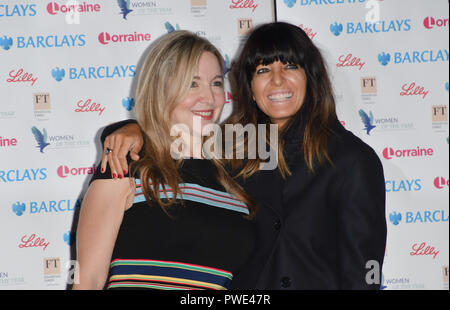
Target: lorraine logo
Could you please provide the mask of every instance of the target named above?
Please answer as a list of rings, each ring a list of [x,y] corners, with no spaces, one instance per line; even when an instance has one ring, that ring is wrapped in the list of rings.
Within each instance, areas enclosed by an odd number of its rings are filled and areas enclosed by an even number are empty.
[[[168,33],[170,33],[176,30],[180,30],[179,24],[176,24],[175,28],[171,23],[167,21],[164,25]]]
[[[401,213],[393,212],[389,214],[389,218],[390,222],[394,225],[398,225],[401,221],[402,220],[402,216]]]
[[[425,28],[429,29],[433,29],[435,27],[445,27],[449,25],[449,19],[436,19],[430,16],[428,17],[426,17],[423,22]]]
[[[31,130],[34,136],[36,141],[39,144],[35,147],[39,148],[41,153],[43,153],[44,148],[51,144],[49,143],[47,143],[47,138],[48,138],[46,129],[44,127],[42,133],[37,127],[33,126]]]
[[[5,50],[9,50],[13,43],[13,41],[11,37],[7,37],[6,35],[2,37],[0,37],[0,47],[1,47]]]
[[[290,8],[291,8],[295,5],[296,1],[297,0],[284,0],[285,5]]]
[[[117,2],[120,8],[121,9],[120,14],[122,14],[123,19],[127,20],[126,16],[134,10],[129,9],[130,5],[130,0],[118,0]]]
[[[336,21],[335,23],[330,25],[330,29],[331,33],[332,33],[336,36],[338,36],[342,33],[343,29],[343,25],[342,24],[338,24]]]
[[[131,111],[133,108],[135,104],[134,99],[129,97],[125,97],[127,98],[122,99],[122,105],[127,111]]]
[[[52,76],[56,81],[61,82],[65,75],[65,70],[58,67],[57,67],[53,69],[52,70]]]
[[[21,216],[25,211],[26,208],[24,203],[18,202],[17,202],[12,205],[12,210],[17,216]]]
[[[374,129],[377,126],[373,125],[373,123],[374,119],[372,111],[369,111],[369,116],[364,110],[360,109],[359,112],[360,117],[365,127],[362,129],[366,130],[367,135],[370,135],[370,131]]]
[[[385,66],[390,62],[391,58],[390,54],[388,53],[383,52],[379,54],[378,55],[378,61],[384,66]]]
[[[443,189],[445,187],[449,187],[450,182],[447,178],[447,180],[443,177],[436,177],[434,180],[434,186],[439,189]]]

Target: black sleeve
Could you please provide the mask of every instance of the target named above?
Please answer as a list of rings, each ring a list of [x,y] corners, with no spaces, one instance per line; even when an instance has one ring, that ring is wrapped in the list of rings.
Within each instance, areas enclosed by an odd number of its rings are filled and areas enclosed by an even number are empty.
[[[353,290],[380,289],[381,273],[385,252],[387,232],[385,210],[385,183],[382,163],[374,151],[368,145],[354,162],[352,167],[347,171],[345,180],[342,185],[340,193],[338,226],[339,261],[341,289]],[[374,268],[374,264],[379,265]]]
[[[106,137],[118,129],[128,124],[134,123],[137,124],[137,121],[133,119],[130,119],[118,122],[117,122],[107,126],[103,131],[101,135],[101,140],[102,146],[104,142]]]

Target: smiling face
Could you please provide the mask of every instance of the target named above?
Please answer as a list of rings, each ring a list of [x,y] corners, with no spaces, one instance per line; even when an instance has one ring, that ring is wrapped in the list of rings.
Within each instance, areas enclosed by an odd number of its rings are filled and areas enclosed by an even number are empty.
[[[251,87],[254,99],[261,110],[271,119],[272,123],[277,124],[281,127],[285,125],[288,120],[297,113],[303,104],[306,92],[306,87],[307,79],[303,68],[295,64],[284,64],[280,61],[276,61],[267,65],[261,64],[257,66],[252,78]]]
[[[217,58],[212,52],[203,52],[199,60],[198,68],[192,80],[189,91],[184,99],[176,105],[171,114],[171,124],[184,124],[188,126],[192,134],[195,128],[194,123],[194,117],[201,121],[201,128],[208,124],[217,122],[225,102],[223,74]]]

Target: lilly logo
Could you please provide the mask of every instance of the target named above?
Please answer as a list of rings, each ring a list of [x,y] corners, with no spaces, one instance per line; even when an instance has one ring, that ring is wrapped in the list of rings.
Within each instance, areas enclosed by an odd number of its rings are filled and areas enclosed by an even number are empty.
[[[122,14],[123,19],[127,20],[126,16],[134,10],[129,9],[130,5],[130,0],[118,0],[117,2],[120,8],[121,9],[120,14]]]
[[[129,97],[122,99],[122,105],[127,111],[131,111],[133,108],[135,104],[134,99]]]
[[[343,30],[343,26],[342,24],[338,24],[336,21],[335,23],[330,25],[330,30],[335,36],[339,36]]]
[[[402,216],[401,213],[393,212],[389,214],[389,218],[390,222],[394,225],[398,225],[401,221],[402,220]]]
[[[9,50],[13,43],[13,41],[11,37],[7,37],[6,35],[2,37],[0,37],[0,47],[1,47],[5,50]]]
[[[361,109],[359,112],[360,117],[365,127],[362,129],[366,130],[367,135],[370,135],[370,131],[376,127],[373,123],[374,119],[373,114],[370,110],[369,115],[363,110]]]
[[[43,153],[43,149],[49,145],[51,144],[49,143],[47,143],[47,138],[48,138],[46,129],[44,127],[42,133],[37,127],[33,126],[31,130],[34,136],[36,141],[39,144],[35,147],[39,148],[41,153]]]
[[[21,216],[25,211],[26,207],[24,203],[18,202],[17,202],[12,205],[12,210],[17,216]]]
[[[58,67],[57,67],[53,69],[52,70],[52,76],[55,80],[59,82],[64,78],[65,74],[65,70]]]
[[[448,178],[446,181],[444,177],[436,177],[434,180],[434,186],[439,189],[443,189],[445,187],[449,187],[450,180],[449,182]]]
[[[291,8],[295,5],[296,1],[297,0],[284,0],[285,5],[290,8]]]
[[[378,55],[378,61],[384,66],[385,66],[390,62],[391,58],[390,54],[388,53],[383,52],[379,54]]]

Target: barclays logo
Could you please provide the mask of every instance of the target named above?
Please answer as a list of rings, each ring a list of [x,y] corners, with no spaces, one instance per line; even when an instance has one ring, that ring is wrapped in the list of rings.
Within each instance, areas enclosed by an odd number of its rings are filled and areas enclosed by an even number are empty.
[[[134,108],[135,104],[134,98],[127,97],[123,99],[122,100],[122,105],[125,110],[130,111]]]
[[[86,34],[77,34],[73,35],[71,34],[69,35],[48,35],[44,36],[40,35],[24,37],[25,36],[19,36],[14,39],[5,35],[0,38],[0,46],[5,50],[9,50],[13,46],[13,42],[16,42],[16,48],[48,48],[71,47],[84,47],[86,44]]]
[[[28,181],[39,181],[47,179],[47,168],[38,168],[36,169],[22,169],[0,170],[0,182],[8,183]]]
[[[7,37],[6,35],[2,37],[0,37],[0,47],[4,49],[5,50],[9,50],[13,44],[13,39],[11,37]]]
[[[335,36],[339,36],[342,33],[343,29],[343,25],[339,23],[339,25],[336,21],[335,23],[330,25],[330,29],[331,33],[335,35]]]
[[[300,4],[301,6],[322,5],[328,5],[353,4],[363,3],[367,0],[300,0]],[[295,5],[296,0],[284,0],[285,4],[289,7],[292,7],[293,3],[291,6],[288,5],[292,3],[292,1]]]
[[[292,8],[295,4],[297,0],[284,0],[285,5],[289,8]]]
[[[383,52],[379,54],[378,55],[378,61],[379,61],[381,65],[385,66],[389,63],[391,59],[391,55],[388,53]]]
[[[347,22],[345,25],[345,33],[349,35],[356,34],[368,34],[385,33],[392,32],[411,31],[411,19],[406,19],[403,20],[378,21],[374,23],[370,22]],[[344,25],[341,23],[335,22],[330,25],[330,30],[335,36],[339,36],[344,30]]]
[[[54,79],[59,82],[62,81],[65,75],[65,70],[58,67],[57,67],[53,69],[52,70],[51,74]]]
[[[50,200],[48,201],[31,201],[27,203],[22,202],[18,201],[12,204],[11,208],[12,212],[18,216],[24,215],[25,213],[33,215],[38,214],[56,213],[73,212],[77,208],[81,207],[81,200],[77,200],[73,201],[69,200]]]
[[[378,55],[378,60],[382,66],[387,66],[393,59],[393,64],[415,64],[424,63],[449,62],[449,54],[448,50],[442,50],[434,50],[412,51],[404,51],[394,52],[391,57],[390,53],[383,52]]]
[[[68,78],[71,80],[87,79],[85,80],[94,79],[102,79],[119,78],[134,77],[136,73],[136,65],[120,65],[118,66],[108,66],[88,67],[84,67],[76,68],[74,67],[68,68]],[[59,82],[63,80],[66,75],[66,70],[58,67],[52,69],[52,76],[55,80]]]
[[[385,191],[388,192],[403,192],[420,191],[422,188],[421,179],[406,179],[404,180],[389,180],[385,181]]]
[[[405,224],[428,223],[440,223],[449,221],[449,216],[447,210],[429,210],[425,211],[409,211],[404,213],[404,217],[403,218],[402,213],[398,212],[398,213],[394,211],[389,214],[389,220],[394,226],[398,226],[403,220]]]
[[[22,16],[20,17],[32,16],[36,16],[37,12],[36,11],[36,4],[14,4],[16,5],[9,4],[3,5],[5,4],[0,4],[0,18],[5,17],[15,17]]]

